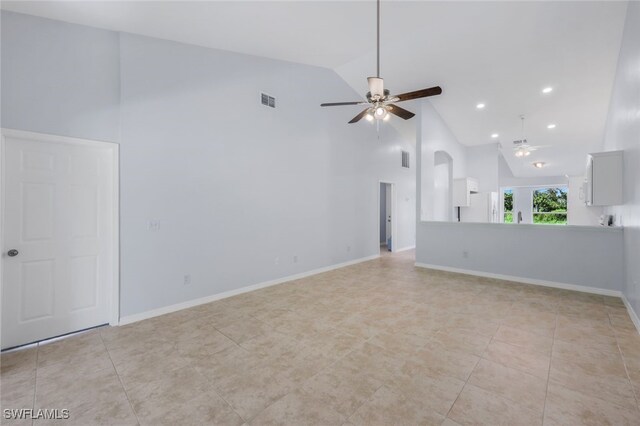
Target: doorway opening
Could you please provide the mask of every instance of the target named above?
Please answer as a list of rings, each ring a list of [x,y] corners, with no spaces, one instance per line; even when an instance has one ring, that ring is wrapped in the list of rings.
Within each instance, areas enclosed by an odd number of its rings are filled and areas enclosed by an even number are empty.
[[[388,182],[379,182],[379,233],[380,253],[395,252],[395,246],[394,231],[395,219],[394,211],[395,205],[395,184]]]

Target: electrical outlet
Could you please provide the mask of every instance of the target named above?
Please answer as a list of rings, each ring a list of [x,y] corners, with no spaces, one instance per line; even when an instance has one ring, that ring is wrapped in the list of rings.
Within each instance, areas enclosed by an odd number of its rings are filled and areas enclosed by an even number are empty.
[[[463,258],[468,258],[469,256],[469,255],[468,251],[463,251],[462,256],[463,254]]]
[[[184,274],[184,285],[188,285],[191,284],[191,276],[190,274],[186,274],[185,276]]]
[[[298,263],[298,257],[299,256],[295,255],[293,257],[293,263]]]

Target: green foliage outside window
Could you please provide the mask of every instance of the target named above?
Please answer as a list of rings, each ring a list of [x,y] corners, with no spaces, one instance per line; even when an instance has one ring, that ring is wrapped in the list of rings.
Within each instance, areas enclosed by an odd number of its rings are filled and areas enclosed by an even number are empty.
[[[513,223],[513,194],[511,189],[507,189],[504,193],[504,223]]]
[[[567,192],[566,188],[546,188],[533,191],[533,219],[534,223],[545,224],[552,224],[565,225],[567,222]]]
[[[552,224],[563,225],[567,223],[567,192],[566,188],[545,188],[533,191],[533,222],[537,224]],[[506,189],[504,193],[504,223],[514,223],[513,202],[513,193],[511,189]]]

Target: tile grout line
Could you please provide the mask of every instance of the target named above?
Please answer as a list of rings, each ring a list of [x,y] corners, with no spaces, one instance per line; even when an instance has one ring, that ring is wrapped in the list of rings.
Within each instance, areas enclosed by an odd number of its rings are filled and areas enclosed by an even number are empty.
[[[542,417],[542,422],[543,426],[546,413],[546,409],[548,397],[548,393],[550,382],[550,374],[553,356],[553,349],[556,343],[556,337],[558,326],[558,314],[556,311],[555,326],[549,362],[549,367],[547,376],[547,380],[545,392],[545,398],[543,406]]]
[[[456,397],[456,398],[447,412],[445,416],[445,420],[447,419],[452,410],[468,383],[473,373],[482,359],[483,359],[482,354],[481,356],[477,356],[478,359],[472,370],[470,371],[469,375],[465,381],[465,382],[460,391]],[[483,354],[494,339],[496,332],[497,334],[497,328],[491,339],[485,348],[483,352]]]
[[[299,386],[292,387],[292,391],[275,400],[266,407],[258,412],[251,420],[254,420],[260,413],[286,396],[301,389],[306,381],[321,374],[329,369],[329,368],[358,350],[361,345],[368,342],[378,348],[386,349],[386,344],[384,341],[375,343],[371,341],[377,334],[362,340],[356,345],[348,349],[348,351],[328,364],[323,367],[317,372],[311,376],[301,381]],[[551,364],[551,360],[554,348],[557,346],[558,341],[564,342],[564,340],[556,338],[559,335],[557,327],[559,320],[562,317],[557,313],[557,309],[556,307],[555,322],[556,327],[552,335],[552,340],[551,353],[549,357],[549,364],[543,409],[542,416],[542,421],[544,425],[547,402],[549,399],[550,378]],[[464,389],[469,383],[468,383],[476,370],[480,361],[487,358],[482,357],[487,353],[487,346],[494,341],[504,343],[510,346],[519,347],[517,344],[514,345],[508,342],[502,342],[500,336],[497,336],[497,330],[491,338],[489,342],[483,350],[478,360],[474,366],[470,371],[469,375],[461,388],[461,389],[451,406],[447,412],[447,416],[449,415]],[[119,380],[134,414],[139,422],[139,420],[126,391],[124,388],[123,383],[107,348],[107,352],[110,358],[112,365],[118,376]],[[347,420],[352,419],[355,413],[364,405],[372,399],[371,397],[364,399],[364,402],[360,403],[350,416],[345,417]],[[627,379],[630,381],[630,377],[629,372],[634,370],[627,366],[626,358],[621,354]],[[386,383],[393,383],[392,381],[382,380],[382,384],[374,390],[374,394],[379,391],[382,387],[386,386],[389,388],[393,388]],[[212,327],[222,335],[228,338],[237,346],[247,351],[250,350],[240,345],[220,331],[217,327]],[[620,355],[622,351],[620,344],[624,340],[618,339],[619,333],[615,334],[618,352]],[[37,349],[36,356],[36,380],[38,376],[39,349]],[[350,333],[340,330],[336,324],[330,327],[332,331],[336,330],[350,336]],[[269,325],[269,323],[253,316],[249,312],[248,316],[262,323]],[[220,395],[214,387],[213,393],[219,395],[222,400],[224,400],[233,410],[233,406]],[[35,408],[36,396],[36,390],[35,385],[36,381],[34,381],[33,407]],[[639,399],[639,395],[632,387],[632,392],[634,392],[634,397],[637,405]],[[411,296],[412,292],[402,292],[400,296]],[[385,294],[384,299],[391,302],[394,300],[388,298],[393,297]],[[455,314],[466,314],[466,311],[454,311]],[[610,323],[613,318],[611,312],[607,317]],[[470,312],[469,315],[478,315],[483,313],[479,311],[476,313]],[[615,405],[617,404],[597,398],[599,400]],[[102,335],[100,335],[106,350],[106,346]],[[192,365],[191,369],[200,370]],[[482,295],[482,290],[479,290],[477,296],[478,294]],[[591,396],[593,395],[584,393],[583,395]],[[40,373],[40,382],[42,381],[42,377]],[[427,343],[423,343],[422,346],[428,345]],[[369,371],[367,368],[361,371]],[[630,362],[634,358],[629,358]],[[525,370],[516,369],[523,372]],[[303,312],[297,310],[294,312]],[[506,366],[509,368],[514,368],[510,366]],[[202,375],[201,371],[197,372]],[[567,389],[573,390],[571,387]],[[241,415],[239,419],[243,419]],[[34,424],[34,420],[32,420],[32,424]],[[246,423],[250,423],[248,419]],[[318,296],[322,296],[319,293]],[[270,309],[273,306],[269,306]],[[305,309],[303,307],[299,309]],[[186,359],[186,356],[182,357]]]
[[[134,407],[130,399],[127,391],[123,383],[119,373],[112,358],[108,347],[104,340],[101,332],[99,332],[100,339],[105,348],[106,351],[113,368],[127,400],[134,415],[139,426],[142,424]]]
[[[633,382],[629,373],[629,369],[627,365],[627,361],[625,356],[620,346],[618,335],[619,334],[616,328],[612,326],[616,341],[616,345],[623,362],[623,366],[624,366],[627,377],[627,381],[628,381],[632,390],[636,404],[637,409],[640,411],[640,400]],[[610,314],[608,314],[610,323],[611,319]]]
[[[622,409],[629,409],[618,402],[614,402],[603,398],[599,395],[584,392],[580,389],[576,389],[562,384],[556,384],[560,387],[566,389],[584,396],[590,398],[597,400],[616,407]],[[621,356],[625,369],[625,373],[627,373],[626,364],[624,360],[624,356],[619,353],[617,354]],[[635,400],[635,391],[632,384],[630,383],[632,390]],[[620,349],[617,340],[617,334],[616,336],[616,346],[620,352]],[[568,342],[561,339],[556,339],[562,342],[566,343]],[[615,334],[615,328],[612,327],[612,329]],[[597,348],[592,350],[599,351]],[[607,351],[606,353],[610,354],[612,353]],[[637,408],[640,410],[640,407]]]
[[[618,337],[619,333],[617,329],[613,324],[611,320],[611,313],[607,311],[609,322],[613,330],[616,341],[616,345],[623,362],[623,367],[624,365],[626,376],[627,374],[627,379],[632,389],[638,410],[640,410],[640,400],[637,393],[630,376],[626,358],[620,346],[619,339]]]
[[[199,375],[211,386],[211,390],[226,403],[229,407],[239,418],[243,420],[244,423],[246,423],[250,420],[247,420],[236,411],[232,404],[227,401],[224,397],[216,388],[212,380],[211,380],[206,376],[199,371],[199,369],[189,364],[189,368],[192,368]],[[241,345],[235,344],[239,347]]]
[[[304,380],[304,381],[301,385],[296,387],[291,391],[281,396],[265,407],[259,411],[253,416],[249,419],[244,419],[244,417],[240,416],[246,422],[250,422],[256,418],[260,414],[267,409],[276,403],[295,391],[302,390],[302,385],[309,380],[318,375],[330,367],[334,365],[339,361],[345,358],[350,354],[356,350],[352,349],[343,356],[339,357],[329,364],[317,372],[313,375]],[[247,349],[236,343],[237,346],[248,352],[250,352]],[[287,336],[289,339],[296,340],[294,337]],[[303,352],[304,348],[297,352],[298,353]],[[363,342],[367,342],[370,338],[366,340]]]
[[[246,421],[254,420],[258,415],[268,408],[295,391],[303,391],[303,387],[304,383],[319,375],[350,355],[356,351],[355,346],[343,355],[337,358],[314,374],[303,381],[300,386],[298,386],[293,390],[277,399],[257,413],[250,419]],[[359,406],[348,416],[343,416],[347,422],[355,413],[359,408],[369,401],[370,398],[357,405]],[[354,345],[356,346],[367,343],[369,343],[379,348],[380,347],[369,341],[374,338],[376,334],[375,334]],[[330,327],[333,331],[338,331],[353,337],[359,337],[347,332],[343,332],[335,328]],[[372,396],[381,388],[387,384],[383,381],[380,381],[381,383],[379,387],[373,392]],[[288,337],[291,339],[296,340],[294,337]],[[336,412],[338,415],[342,416],[340,413]]]
[[[40,344],[38,341],[36,348],[36,360],[35,364],[34,381],[34,393],[32,403],[32,409],[35,410],[35,406],[37,389],[38,366],[39,357],[40,345]],[[31,418],[31,425],[33,426],[35,419]]]

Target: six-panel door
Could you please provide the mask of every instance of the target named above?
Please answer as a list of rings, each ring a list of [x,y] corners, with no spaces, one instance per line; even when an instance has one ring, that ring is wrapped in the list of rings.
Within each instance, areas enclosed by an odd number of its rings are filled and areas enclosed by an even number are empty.
[[[111,291],[115,278],[113,264],[115,235],[114,222],[114,167],[116,159],[115,151],[102,144],[86,144],[57,142],[49,137],[20,137],[4,135],[4,213],[2,311],[2,348],[7,348],[103,324],[108,323]]]

